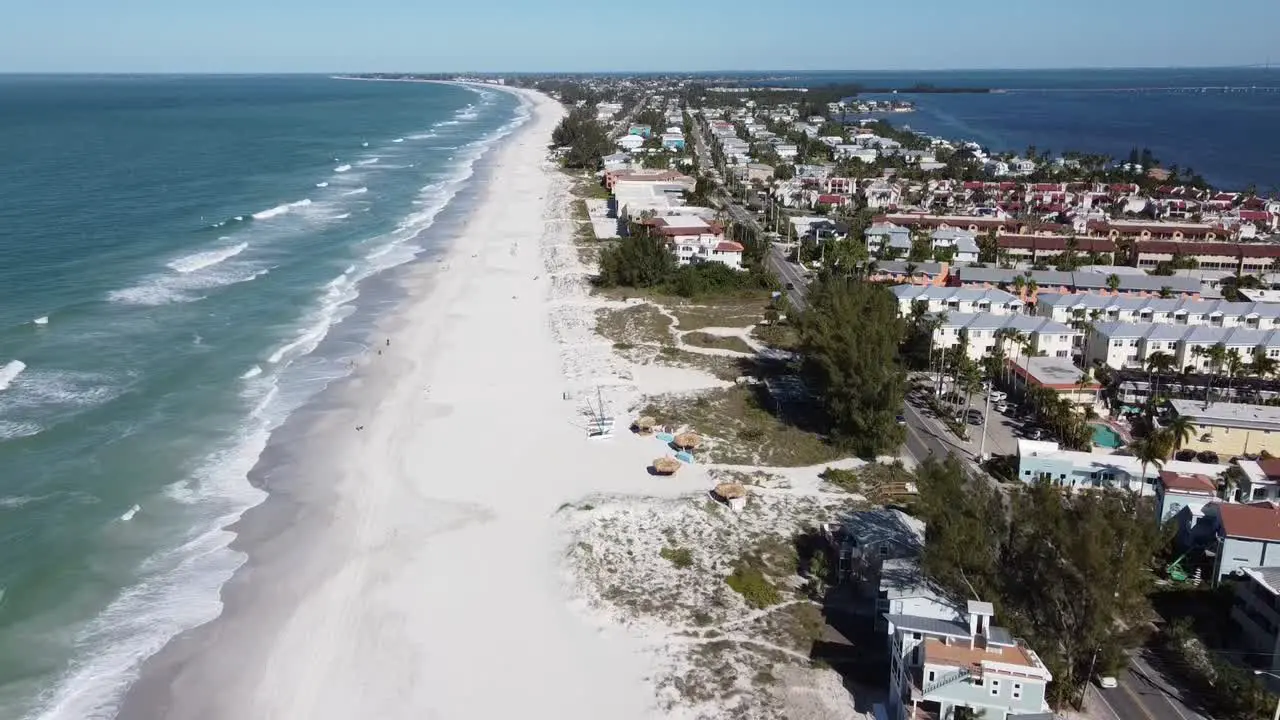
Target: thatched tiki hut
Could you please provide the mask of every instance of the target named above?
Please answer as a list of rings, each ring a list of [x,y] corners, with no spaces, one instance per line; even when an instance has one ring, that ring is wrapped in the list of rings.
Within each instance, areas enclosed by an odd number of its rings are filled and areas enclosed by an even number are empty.
[[[702,438],[694,432],[686,432],[675,436],[674,441],[675,446],[681,449],[688,450],[692,450],[698,448],[702,441]]]
[[[645,416],[636,420],[633,425],[633,430],[639,434],[648,434],[652,432],[657,424],[656,420],[650,416]]]
[[[671,457],[662,457],[653,461],[652,468],[655,474],[667,476],[673,475],[680,469],[681,463],[677,460]]]
[[[714,498],[727,504],[734,510],[741,510],[745,505],[748,492],[745,486],[739,483],[721,483],[716,486],[712,492]]]

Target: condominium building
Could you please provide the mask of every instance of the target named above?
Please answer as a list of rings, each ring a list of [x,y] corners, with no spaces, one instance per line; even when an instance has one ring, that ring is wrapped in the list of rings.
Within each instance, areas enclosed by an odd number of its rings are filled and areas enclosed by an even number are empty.
[[[1197,400],[1171,399],[1164,406],[1173,417],[1185,417],[1192,425],[1194,432],[1181,446],[1185,449],[1197,451],[1212,451],[1225,458],[1251,454],[1280,455],[1280,407],[1239,403],[1214,402],[1206,403]]]
[[[1019,314],[977,313],[949,313],[934,335],[934,349],[946,349],[967,341],[969,358],[977,360],[988,354],[995,345],[1002,344],[1006,356],[1025,355],[1041,355],[1064,358],[1070,357],[1073,346],[1082,333],[1074,328],[1047,318]],[[1014,343],[1012,339],[999,340],[1000,330],[1008,330],[1020,333],[1030,341],[1030,352]]]
[[[1151,355],[1158,352],[1173,356],[1175,370],[1190,368],[1192,372],[1216,371],[1213,361],[1205,352],[1219,345],[1227,350],[1237,352],[1246,363],[1259,353],[1269,358],[1280,360],[1280,330],[1265,330],[1242,327],[1193,326],[1173,324],[1106,322],[1096,324],[1087,339],[1087,361],[1103,363],[1114,368],[1143,368]]]
[[[1161,467],[1149,462],[1145,467],[1135,456],[1064,450],[1055,442],[1020,439],[1018,443],[1018,478],[1028,483],[1044,481],[1075,489],[1102,488],[1120,488],[1143,495],[1155,495],[1155,481],[1165,471],[1179,475],[1217,477],[1227,469],[1226,465],[1173,460],[1167,460]]]
[[[1233,328],[1238,327],[1267,330],[1280,328],[1280,305],[1260,302],[1236,302],[1188,297],[1163,299],[1158,297],[1130,295],[1104,295],[1043,292],[1036,298],[1035,313],[1062,322],[1086,320],[1132,323],[1149,323]]]
[[[940,719],[952,717],[956,708],[968,708],[978,717],[1007,719],[1038,715],[1049,710],[1044,691],[1053,677],[1038,655],[1021,640],[1013,638],[1007,630],[993,624],[994,609],[990,603],[969,600],[963,612],[957,611],[954,620],[901,615],[887,615],[890,638],[890,670],[888,715],[895,720]]]
[[[898,300],[900,317],[909,317],[917,303],[925,303],[928,313],[989,313],[1001,315],[1021,314],[1025,304],[1011,293],[997,289],[977,289],[929,286],[897,285],[890,288]]]

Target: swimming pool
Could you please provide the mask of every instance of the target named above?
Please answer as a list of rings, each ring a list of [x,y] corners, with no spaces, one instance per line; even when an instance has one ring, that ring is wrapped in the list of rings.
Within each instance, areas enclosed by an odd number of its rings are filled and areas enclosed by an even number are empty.
[[[1101,423],[1092,424],[1092,440],[1095,445],[1107,448],[1119,448],[1124,444],[1119,434],[1108,425]]]

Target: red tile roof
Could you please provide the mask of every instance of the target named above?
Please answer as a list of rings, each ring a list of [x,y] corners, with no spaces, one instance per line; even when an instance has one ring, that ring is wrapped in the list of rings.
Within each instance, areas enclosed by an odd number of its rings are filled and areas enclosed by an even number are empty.
[[[1198,474],[1192,475],[1186,475],[1168,471],[1160,471],[1159,478],[1161,483],[1167,490],[1183,492],[1216,494],[1217,488],[1217,483],[1207,476]]]
[[[1134,248],[1137,253],[1173,254],[1178,253],[1185,255],[1208,255],[1232,257],[1265,258],[1280,257],[1280,245],[1255,243],[1154,241],[1135,241]]]
[[[715,250],[719,252],[743,252],[744,248],[742,245],[736,242],[728,241],[723,241],[718,243]]]
[[[1265,473],[1268,478],[1276,477],[1280,477],[1280,458],[1267,458],[1259,461],[1258,464],[1261,470]]]
[[[1247,504],[1220,503],[1218,511],[1224,533],[1230,537],[1244,538],[1280,542],[1280,510],[1269,503]]]

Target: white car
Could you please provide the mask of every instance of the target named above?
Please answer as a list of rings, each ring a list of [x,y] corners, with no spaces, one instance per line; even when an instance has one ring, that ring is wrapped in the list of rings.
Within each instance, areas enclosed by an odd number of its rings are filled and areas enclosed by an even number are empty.
[[[996,390],[990,392],[989,396],[993,402],[997,402],[998,403],[1007,400],[1008,396],[1006,392]]]
[[[1100,688],[1109,689],[1117,688],[1118,683],[1115,677],[1111,676],[1102,676],[1098,679]]]
[[[996,411],[1003,414],[1008,412],[1010,408],[1009,403],[1002,401],[996,403],[994,407]]]

